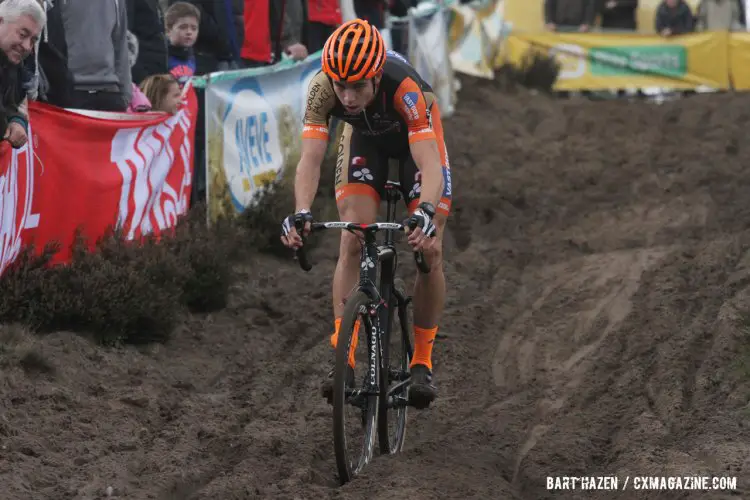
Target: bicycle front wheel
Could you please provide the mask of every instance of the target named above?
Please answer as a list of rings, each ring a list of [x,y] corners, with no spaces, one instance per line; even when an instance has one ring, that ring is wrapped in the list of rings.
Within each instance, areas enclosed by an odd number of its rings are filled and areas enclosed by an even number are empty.
[[[352,479],[372,459],[377,427],[376,422],[378,411],[378,395],[368,383],[370,371],[375,370],[375,380],[378,380],[380,369],[379,349],[375,349],[375,360],[368,356],[360,357],[355,367],[364,367],[359,377],[349,365],[349,352],[354,333],[355,323],[359,321],[359,338],[367,338],[366,346],[371,346],[372,324],[369,314],[370,299],[363,291],[357,291],[347,302],[340,326],[336,351],[336,359],[333,388],[333,428],[335,453],[340,482],[344,484]],[[359,349],[361,353],[368,349]]]

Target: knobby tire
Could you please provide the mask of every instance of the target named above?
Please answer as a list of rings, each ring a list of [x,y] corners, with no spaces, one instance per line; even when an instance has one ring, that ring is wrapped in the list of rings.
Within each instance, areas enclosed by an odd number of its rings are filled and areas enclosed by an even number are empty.
[[[359,345],[366,349],[372,333],[370,328],[371,322],[369,316],[359,314],[363,305],[366,312],[371,301],[363,291],[357,291],[348,300],[342,317],[337,344],[333,391],[333,428],[335,453],[340,482],[342,485],[350,481],[372,459],[375,440],[376,426],[379,398],[376,394],[367,397],[367,408],[364,418],[363,425],[365,432],[361,450],[357,457],[350,457],[347,450],[346,427],[346,406],[350,406],[345,395],[349,346],[356,320],[361,317],[359,332]],[[376,371],[380,371],[379,351],[376,357]],[[364,381],[355,380],[355,386],[362,387]]]

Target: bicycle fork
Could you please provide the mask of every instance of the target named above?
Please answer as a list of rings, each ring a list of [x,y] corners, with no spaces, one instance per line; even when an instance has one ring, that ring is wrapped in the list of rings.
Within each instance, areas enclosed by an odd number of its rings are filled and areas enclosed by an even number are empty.
[[[389,408],[395,408],[407,406],[408,402],[408,398],[402,395],[406,392],[404,387],[410,383],[410,374],[399,369],[391,369],[390,364],[384,368],[388,370],[388,380],[398,382],[393,386],[388,388],[387,403]],[[396,307],[400,325],[402,330],[401,336],[407,322],[407,306],[411,301],[411,297],[404,297],[400,291],[394,287],[391,292],[395,300],[393,302]],[[402,354],[408,356],[407,360],[411,358],[410,343],[408,339],[404,347],[408,351]],[[389,313],[392,317],[392,309]]]
[[[377,277],[378,252],[376,242],[366,234],[362,253],[359,286],[366,291],[371,300],[367,311],[360,311],[367,319],[362,326],[366,327],[367,335],[368,370],[362,385],[363,393],[367,395],[377,395],[380,390],[379,378],[383,355],[381,342],[382,334],[380,318],[384,303],[377,290],[373,285]]]
[[[360,310],[361,317],[364,316],[364,320],[360,326],[358,334],[366,332],[367,346],[367,360],[368,368],[362,380],[361,389],[347,389],[347,399],[350,403],[366,411],[367,407],[368,396],[378,396],[380,389],[379,378],[381,366],[382,354],[382,348],[378,341],[381,335],[379,330],[378,311],[379,307],[369,307],[365,309],[364,305]],[[348,348],[351,349],[351,342]]]
[[[383,315],[388,321],[392,320],[392,309],[384,307],[385,303],[381,303],[377,308],[368,311],[370,326],[368,334],[368,363],[369,367],[363,387],[363,393],[369,395],[377,395],[382,391],[387,391],[386,397],[388,408],[394,408],[406,406],[409,398],[404,397],[404,387],[410,383],[410,373],[390,368],[390,363],[386,363],[384,343],[390,341],[379,326],[383,324]],[[399,320],[403,326],[407,320],[405,307],[398,306],[398,313]],[[409,301],[394,289],[397,304],[405,305]],[[387,375],[384,388],[380,386],[380,370],[384,371]],[[396,385],[390,387],[391,381],[398,381]]]

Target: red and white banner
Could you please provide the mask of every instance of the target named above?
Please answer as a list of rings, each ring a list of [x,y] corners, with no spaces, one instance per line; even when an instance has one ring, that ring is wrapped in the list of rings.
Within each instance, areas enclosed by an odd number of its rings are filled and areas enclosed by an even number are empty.
[[[76,230],[80,229],[92,245],[111,228],[121,227],[129,239],[175,226],[178,217],[188,211],[192,181],[193,149],[198,102],[194,90],[190,89],[180,110],[175,115],[155,114],[80,113],[31,102],[29,108],[29,140],[23,148],[13,150],[6,140],[0,143],[0,274],[15,260],[24,246],[32,243],[40,250],[47,242],[58,241],[62,247],[54,263],[68,262]]]

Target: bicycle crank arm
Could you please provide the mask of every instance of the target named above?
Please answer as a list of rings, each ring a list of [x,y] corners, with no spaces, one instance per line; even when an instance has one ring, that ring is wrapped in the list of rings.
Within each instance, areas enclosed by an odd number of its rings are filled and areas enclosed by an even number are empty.
[[[401,396],[390,396],[388,399],[388,408],[400,408],[408,406],[408,398]]]
[[[393,393],[401,391],[402,388],[410,383],[410,377],[405,380],[398,383],[388,390],[388,394],[389,398],[393,397]]]

